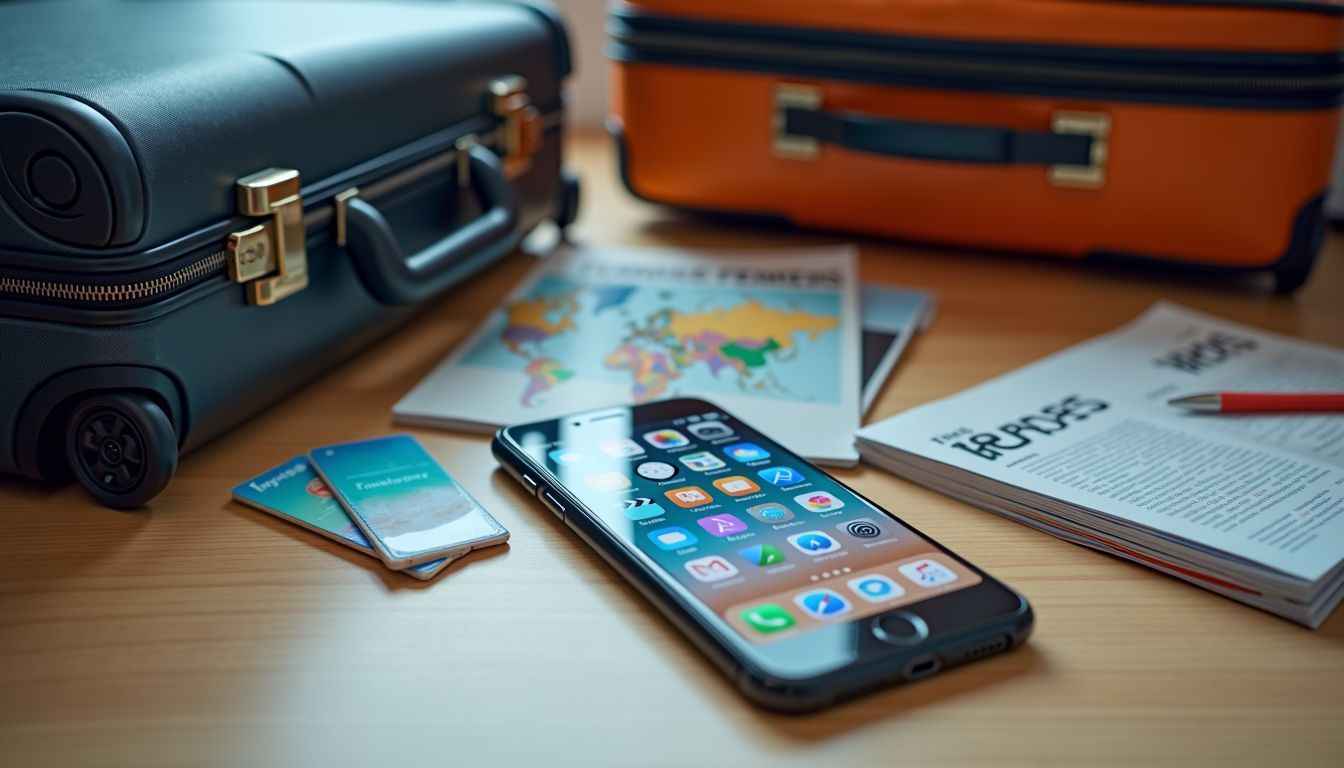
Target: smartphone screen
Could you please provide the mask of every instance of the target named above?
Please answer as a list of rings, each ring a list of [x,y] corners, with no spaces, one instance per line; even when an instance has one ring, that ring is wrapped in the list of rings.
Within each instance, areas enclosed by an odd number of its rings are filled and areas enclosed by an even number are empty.
[[[680,585],[743,640],[755,646],[778,644],[980,584],[982,576],[822,472],[745,424],[701,401],[670,401],[696,404],[703,409],[636,421],[630,409],[510,429],[512,438],[537,464],[543,466],[606,527]]]

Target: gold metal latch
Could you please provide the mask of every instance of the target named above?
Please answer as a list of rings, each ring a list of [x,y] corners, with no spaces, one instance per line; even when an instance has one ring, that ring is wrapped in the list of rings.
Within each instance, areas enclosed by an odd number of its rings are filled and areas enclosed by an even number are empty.
[[[299,173],[293,169],[270,168],[239,179],[236,183],[239,210],[243,215],[270,217],[253,227],[230,234],[228,244],[228,265],[230,278],[235,282],[246,284],[248,303],[255,305],[269,305],[304,289],[308,283],[305,235]]]
[[[1086,165],[1057,164],[1049,166],[1047,173],[1048,183],[1058,187],[1099,188],[1105,184],[1111,125],[1111,117],[1104,113],[1069,111],[1057,111],[1051,116],[1051,129],[1053,133],[1067,135],[1084,135],[1092,137],[1089,161]]]
[[[542,144],[542,119],[540,111],[532,103],[526,92],[528,84],[525,78],[515,75],[509,75],[492,80],[489,85],[492,112],[502,121],[497,137],[498,148],[506,177],[512,179],[524,173],[530,168],[533,156]]]
[[[775,88],[773,98],[772,132],[773,136],[772,149],[774,155],[782,158],[811,160],[820,157],[821,143],[815,137],[790,134],[786,131],[786,111],[791,108],[810,110],[818,110],[822,108],[823,94],[819,87],[793,83],[778,83]]]

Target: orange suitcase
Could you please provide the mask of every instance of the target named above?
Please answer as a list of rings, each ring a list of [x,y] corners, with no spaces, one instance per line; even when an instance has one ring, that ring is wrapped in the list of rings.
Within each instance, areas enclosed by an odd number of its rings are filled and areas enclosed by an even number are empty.
[[[1293,290],[1306,279],[1326,229],[1322,213],[1344,89],[1344,6],[1308,0],[778,0],[632,0],[611,6],[609,51],[614,63],[614,113],[608,125],[618,141],[625,185],[641,198],[687,208],[783,217],[797,225],[988,249],[1041,252],[1076,258],[1135,259],[1223,269],[1273,271],[1280,290]]]

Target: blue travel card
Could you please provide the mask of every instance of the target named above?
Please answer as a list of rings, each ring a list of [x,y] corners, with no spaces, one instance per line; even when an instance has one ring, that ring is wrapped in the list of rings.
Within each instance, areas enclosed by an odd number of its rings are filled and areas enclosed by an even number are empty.
[[[367,555],[377,557],[364,535],[334,498],[325,483],[314,472],[305,456],[297,456],[233,488],[233,499],[308,529]],[[403,572],[420,579],[429,579],[444,569],[460,554],[406,568]]]
[[[475,499],[452,478],[415,439],[405,434],[318,448],[310,450],[309,461],[366,537],[376,553],[390,566],[403,567],[444,556],[447,552],[478,548],[507,541],[508,533]]]

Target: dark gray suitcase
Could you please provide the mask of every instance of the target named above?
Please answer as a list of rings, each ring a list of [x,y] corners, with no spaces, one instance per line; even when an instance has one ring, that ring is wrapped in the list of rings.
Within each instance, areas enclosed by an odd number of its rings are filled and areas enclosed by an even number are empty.
[[[562,81],[571,69],[565,31],[550,7],[521,3],[104,1],[46,0],[0,5],[0,472],[51,480],[73,476],[107,506],[136,507],[154,497],[170,479],[179,454],[219,434],[410,317],[418,307],[515,247],[521,236],[548,218],[566,226],[574,216],[578,185],[561,170]]]

